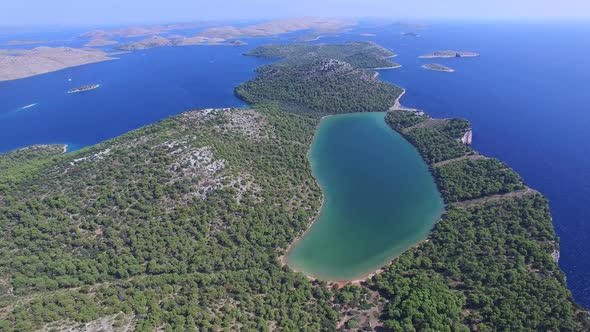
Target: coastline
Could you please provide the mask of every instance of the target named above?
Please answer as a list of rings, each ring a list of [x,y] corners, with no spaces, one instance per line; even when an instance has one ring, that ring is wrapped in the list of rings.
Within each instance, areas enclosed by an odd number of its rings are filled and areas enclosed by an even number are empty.
[[[317,280],[317,278],[310,275],[302,271],[299,271],[290,266],[287,261],[287,257],[292,250],[298,242],[302,240],[307,234],[318,220],[324,205],[325,200],[323,190],[321,194],[321,199],[320,206],[316,215],[310,222],[304,232],[297,236],[295,240],[286,248],[284,254],[279,256],[279,260],[281,267],[288,266],[292,270],[296,272],[300,272],[304,274],[311,280]],[[315,182],[319,186],[318,182],[314,177]]]
[[[396,69],[402,67],[402,65],[400,64],[395,65],[397,66],[382,67],[368,68],[371,70],[379,70]]]
[[[30,50],[21,50],[16,53],[9,55],[2,54],[2,50],[0,50],[0,82],[7,81],[17,80],[80,66],[119,59],[114,57],[110,54],[97,49],[89,49],[62,47],[38,47]]]
[[[305,42],[317,41],[318,40],[327,36],[322,35],[319,35],[317,36],[316,36],[312,38],[305,38],[305,37],[300,40],[300,41]]]
[[[316,214],[310,221],[308,225],[304,231],[292,241],[290,245],[286,248],[284,254],[278,257],[281,267],[287,266],[291,269],[296,272],[300,272],[304,274],[311,280],[316,280],[318,279],[302,271],[298,271],[288,265],[287,261],[287,257],[292,250],[298,242],[304,238],[318,220],[325,203],[325,196],[323,191],[320,185],[315,176],[314,177],[312,171],[312,176],[317,186],[320,190],[321,196],[319,209],[318,209]],[[311,150],[315,140],[315,132],[314,137],[308,149],[307,154],[310,166],[311,168],[311,161],[310,157]],[[321,118],[316,127],[316,133],[323,119],[333,115],[326,115]]]
[[[350,284],[355,285],[360,285],[373,277],[382,273],[398,259],[401,255],[401,254],[391,259],[381,266],[375,270],[355,279],[347,281],[346,280],[338,281],[328,281],[328,285],[336,285],[340,288]],[[413,246],[410,247],[405,251],[416,248],[421,245],[430,241],[430,231],[428,237],[415,243]],[[441,221],[443,219],[439,219],[435,224]]]
[[[373,70],[384,70],[401,68],[402,66],[403,65],[393,62],[396,65],[384,67],[378,67],[368,68],[366,69]],[[387,56],[388,59],[394,58],[398,56],[398,54],[392,54],[394,55]],[[377,71],[375,76],[375,78],[378,77],[379,73]]]
[[[378,70],[385,70],[396,69],[402,67],[402,65],[399,65],[395,66],[388,67],[374,68],[368,68],[375,71],[373,77],[374,78],[378,78],[380,74]]]
[[[402,92],[400,94],[396,99],[394,103],[388,110],[388,111],[397,110],[401,110],[417,112],[421,112],[419,109],[406,107],[402,105],[400,101],[403,96],[404,96],[406,92],[406,88],[402,88]]]

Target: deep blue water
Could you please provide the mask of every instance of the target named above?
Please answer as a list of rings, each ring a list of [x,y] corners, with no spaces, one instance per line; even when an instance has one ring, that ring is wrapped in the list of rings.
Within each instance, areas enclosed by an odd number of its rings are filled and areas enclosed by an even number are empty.
[[[567,275],[568,285],[579,303],[590,308],[590,134],[590,67],[587,62],[590,51],[590,22],[512,22],[439,24],[420,30],[391,26],[357,29],[336,38],[322,38],[319,42],[354,40],[374,40],[400,54],[395,60],[404,66],[398,70],[381,71],[381,78],[408,89],[403,104],[423,109],[435,117],[467,117],[474,128],[474,147],[483,153],[503,160],[519,172],[530,186],[541,191],[549,199],[556,230],[561,239],[561,267]],[[90,145],[190,108],[237,106],[243,105],[233,94],[233,87],[254,76],[252,70],[264,61],[242,56],[242,52],[268,40],[249,40],[250,45],[238,48],[204,46],[154,49],[121,56],[120,60],[89,65],[16,81],[0,82],[0,151],[38,143],[67,143],[75,147]],[[416,56],[441,49],[457,49],[482,53],[480,58],[424,60]],[[70,87],[95,82],[103,84],[102,88],[83,94],[69,95],[65,93]],[[429,62],[438,62],[456,69],[456,73],[444,73],[425,70],[419,66]],[[402,31],[417,31],[421,36],[417,38],[400,36]],[[35,102],[40,104],[32,108],[16,112],[19,108]],[[376,37],[359,37],[360,32],[375,33]],[[74,80],[70,85],[67,81],[68,76]]]
[[[70,145],[70,149],[93,144],[186,110],[209,107],[234,107],[244,105],[233,93],[234,86],[255,76],[253,69],[265,62],[259,59],[243,56],[245,47],[203,46],[177,48],[173,47],[157,48],[129,54],[119,55],[121,59],[76,67],[20,80],[0,82],[0,152],[32,144],[47,143],[65,143]],[[85,93],[73,94],[66,93],[70,88],[98,82],[102,87]],[[38,105],[23,110],[19,109],[34,102]]]

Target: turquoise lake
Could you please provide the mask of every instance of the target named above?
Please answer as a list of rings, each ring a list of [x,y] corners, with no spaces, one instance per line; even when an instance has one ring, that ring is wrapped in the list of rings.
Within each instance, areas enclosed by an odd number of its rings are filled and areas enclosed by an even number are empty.
[[[362,277],[377,269],[426,237],[443,212],[444,205],[433,179],[427,167],[413,146],[397,133],[390,129],[384,121],[384,113],[357,113],[326,117],[321,122],[316,133],[309,155],[314,175],[324,194],[324,203],[317,221],[287,255],[287,263],[296,270],[321,279],[343,281]]]

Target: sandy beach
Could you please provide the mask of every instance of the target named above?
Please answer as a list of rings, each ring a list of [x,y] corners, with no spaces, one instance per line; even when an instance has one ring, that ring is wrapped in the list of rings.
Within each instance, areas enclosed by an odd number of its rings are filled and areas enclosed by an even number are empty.
[[[287,257],[296,244],[309,232],[313,225],[317,222],[325,201],[323,192],[321,192],[321,201],[320,206],[315,217],[311,220],[304,232],[297,237],[287,248],[283,255],[279,256],[279,259],[281,266],[289,265],[287,263]],[[315,280],[317,278],[307,275],[311,280]],[[317,186],[321,188],[318,182],[314,179]],[[308,275],[302,271],[298,271],[290,267],[292,269],[297,272],[301,272]]]

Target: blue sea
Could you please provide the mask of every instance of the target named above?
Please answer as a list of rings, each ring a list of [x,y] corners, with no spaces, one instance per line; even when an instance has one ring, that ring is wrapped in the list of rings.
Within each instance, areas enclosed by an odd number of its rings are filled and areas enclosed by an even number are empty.
[[[568,286],[580,304],[590,308],[590,136],[590,67],[587,62],[590,51],[590,22],[540,21],[516,22],[515,21],[434,23],[424,28],[394,25],[371,26],[365,25],[337,37],[322,38],[318,42],[372,40],[396,52],[402,68],[382,71],[379,78],[406,88],[402,104],[422,109],[436,117],[466,117],[472,122],[474,130],[474,147],[483,153],[503,160],[520,173],[528,185],[542,192],[549,200],[556,230],[561,240],[560,266],[566,274]],[[242,56],[242,53],[260,44],[271,42],[288,42],[292,36],[284,36],[279,39],[251,39],[245,47],[205,46],[160,48],[121,55],[119,60],[87,65],[25,79],[0,83],[0,151],[41,143],[64,143],[75,149],[102,141],[185,110],[208,107],[243,106],[233,94],[235,85],[254,77],[253,69],[267,61]],[[456,59],[417,59],[419,55],[443,49],[452,49],[479,52],[481,57]],[[70,88],[89,83],[101,83],[101,88],[87,93],[69,95],[65,92]],[[456,69],[454,73],[428,71],[419,66],[433,61]],[[401,32],[417,32],[419,37],[402,36]],[[375,37],[360,36],[361,32],[375,34]],[[22,110],[18,109],[33,103],[38,105]]]
[[[259,59],[243,56],[244,47],[217,46],[198,46],[194,47],[167,47],[120,55],[118,60],[109,61],[76,67],[20,80],[0,82],[0,152],[32,144],[45,143],[64,143],[71,150],[97,143],[186,110],[210,107],[237,107],[245,105],[232,94],[235,86],[254,77],[254,68],[266,62]],[[68,90],[82,85],[100,83],[99,89],[76,94],[67,94]],[[22,109],[31,103],[36,105]]]

